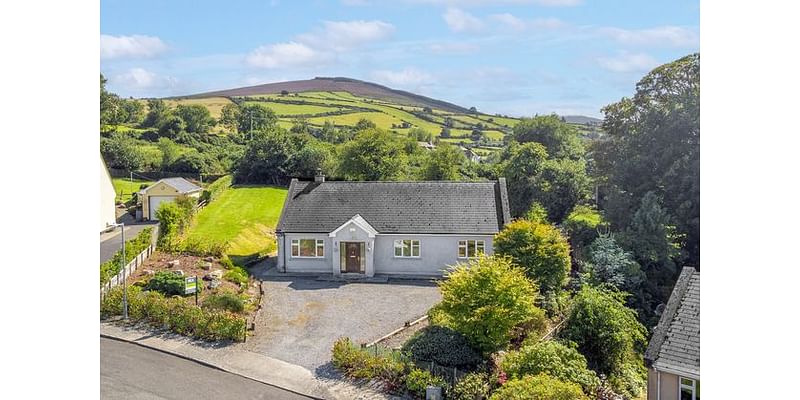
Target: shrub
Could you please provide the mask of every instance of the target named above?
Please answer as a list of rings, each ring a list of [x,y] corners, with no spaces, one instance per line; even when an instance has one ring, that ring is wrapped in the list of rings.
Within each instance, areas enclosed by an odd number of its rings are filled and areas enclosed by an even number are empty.
[[[159,271],[151,278],[146,286],[146,290],[154,290],[165,295],[184,295],[185,289],[185,280],[184,276],[178,274],[170,271]]]
[[[427,386],[439,386],[446,390],[446,382],[440,377],[431,374],[429,371],[413,367],[406,377],[405,383],[406,385],[406,389],[411,393],[421,398],[425,398],[426,390]]]
[[[243,312],[245,308],[245,301],[238,294],[226,292],[225,293],[213,294],[206,297],[202,304],[204,308],[229,311],[237,313]]]
[[[243,340],[246,333],[246,323],[244,318],[230,312],[205,310],[194,305],[188,304],[181,298],[168,298],[159,292],[151,291],[144,292],[136,286],[130,286],[128,290],[129,318],[133,321],[143,321],[160,328],[165,327],[171,331],[200,339],[213,340],[232,340],[239,341]],[[122,288],[118,286],[108,292],[101,304],[101,314],[105,316],[122,315]]]
[[[609,284],[621,290],[629,292],[636,292],[645,278],[638,263],[634,260],[632,254],[621,248],[616,242],[613,236],[599,236],[588,248],[588,259],[585,265],[588,281],[595,285]]]
[[[589,366],[596,371],[607,376],[614,390],[636,398],[642,386],[636,387],[635,381],[643,383],[645,372],[640,354],[643,349],[646,338],[646,329],[638,322],[636,312],[626,307],[624,301],[625,293],[584,286],[576,296],[570,313],[559,336],[576,343],[578,351],[586,357]],[[636,374],[640,378],[632,378]]]
[[[521,378],[527,375],[537,375],[543,373],[564,381],[575,383],[581,386],[585,393],[592,393],[599,384],[599,380],[595,373],[587,368],[586,359],[575,349],[555,341],[544,341],[531,345],[524,346],[517,351],[509,352],[501,362],[501,369],[511,378]]]
[[[605,222],[602,215],[595,209],[591,207],[583,205],[576,205],[564,221],[563,225],[568,234],[573,247],[582,247],[586,246],[598,237],[598,227],[604,226]]]
[[[335,367],[349,377],[360,379],[369,379],[378,378],[387,385],[387,389],[394,390],[398,389],[402,384],[407,368],[407,364],[404,358],[400,354],[394,353],[376,355],[359,348],[352,343],[349,338],[344,337],[337,340],[334,344],[332,351],[332,362]]]
[[[233,262],[229,257],[225,256],[223,256],[219,261],[220,264],[226,269],[231,269],[235,266]]]
[[[466,338],[458,332],[446,327],[432,325],[422,329],[403,345],[403,351],[408,353],[412,359],[419,361],[432,361],[442,366],[464,368],[472,368],[482,361],[480,354],[473,350]]]
[[[147,248],[151,244],[152,228],[145,228],[133,239],[126,241],[125,246],[125,256],[124,265],[133,260],[136,256]],[[100,281],[101,285],[105,283],[121,271],[123,262],[122,257],[122,249],[120,249],[112,258],[100,265]]]
[[[228,242],[217,242],[194,238],[183,240],[181,251],[185,253],[197,256],[204,256],[223,257],[229,246]]]
[[[520,379],[510,380],[499,389],[491,396],[491,400],[590,400],[582,391],[580,387],[576,384],[562,381],[544,374],[531,376]]]
[[[566,284],[571,265],[569,245],[566,240],[554,226],[545,223],[525,220],[517,220],[506,225],[502,231],[495,236],[494,245],[497,254],[511,257],[514,263],[524,269],[527,275],[536,281],[539,285],[542,293],[558,291]]]
[[[488,399],[494,387],[492,379],[486,372],[474,372],[466,375],[460,380],[457,383],[448,394],[448,399],[457,400],[484,400]]]
[[[445,325],[463,334],[474,348],[484,353],[489,353],[505,347],[510,341],[515,327],[536,320],[544,320],[544,312],[534,305],[538,290],[535,284],[527,278],[522,270],[512,265],[510,257],[489,257],[483,256],[466,264],[461,264],[449,272],[448,278],[439,284],[443,300],[428,313],[432,323]]]
[[[530,221],[538,222],[543,223],[549,223],[547,211],[539,202],[533,202],[528,211],[525,213],[524,218]]]
[[[249,281],[249,275],[247,271],[243,268],[238,266],[234,266],[233,268],[225,272],[223,278],[227,280],[238,284],[241,286],[246,285]]]

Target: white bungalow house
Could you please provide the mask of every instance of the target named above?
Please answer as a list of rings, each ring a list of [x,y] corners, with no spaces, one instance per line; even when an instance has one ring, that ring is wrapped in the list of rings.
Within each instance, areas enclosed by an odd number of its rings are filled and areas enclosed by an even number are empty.
[[[353,276],[395,275],[440,276],[447,267],[473,258],[482,253],[493,254],[493,236],[510,220],[507,191],[505,180],[485,182],[370,182],[326,181],[321,175],[312,182],[292,180],[276,231],[278,244],[278,272],[314,273]]]

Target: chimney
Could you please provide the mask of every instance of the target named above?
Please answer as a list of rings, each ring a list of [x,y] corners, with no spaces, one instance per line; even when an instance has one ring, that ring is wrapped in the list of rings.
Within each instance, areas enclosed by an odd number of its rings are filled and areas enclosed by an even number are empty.
[[[325,182],[325,176],[320,168],[318,168],[315,176],[314,181],[320,183]]]

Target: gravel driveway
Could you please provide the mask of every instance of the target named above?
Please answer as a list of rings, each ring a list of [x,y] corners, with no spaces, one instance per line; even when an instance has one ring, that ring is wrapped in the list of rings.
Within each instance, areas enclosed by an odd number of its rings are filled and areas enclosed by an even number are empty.
[[[323,367],[330,359],[332,346],[337,337],[348,336],[356,343],[373,341],[413,320],[425,314],[430,307],[440,301],[441,295],[435,283],[424,281],[390,280],[386,283],[349,283],[318,281],[314,278],[264,277],[263,285],[265,294],[262,300],[262,309],[256,321],[256,331],[245,343],[246,348],[288,362],[299,365],[319,374],[324,373]]]

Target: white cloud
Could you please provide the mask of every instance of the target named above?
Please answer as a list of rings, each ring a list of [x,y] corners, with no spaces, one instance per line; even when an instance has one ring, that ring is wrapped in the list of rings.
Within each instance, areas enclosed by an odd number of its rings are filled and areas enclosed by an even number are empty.
[[[384,70],[373,71],[371,74],[371,78],[381,83],[403,87],[417,86],[427,84],[433,82],[434,80],[433,76],[423,71],[412,67],[398,71]]]
[[[110,79],[110,83],[121,86],[129,91],[150,90],[154,89],[159,90],[169,90],[176,87],[178,82],[174,77],[162,76],[142,68],[136,67],[128,70],[122,73],[115,75]]]
[[[445,42],[441,43],[434,43],[429,45],[428,49],[431,53],[438,54],[470,54],[478,52],[480,50],[480,46],[473,44],[461,42]]]
[[[484,27],[484,23],[478,18],[458,8],[449,8],[443,15],[444,20],[450,29],[455,32],[476,32],[481,31]]]
[[[342,51],[357,47],[372,42],[383,40],[391,36],[395,29],[393,25],[379,20],[368,21],[360,20],[354,21],[324,21],[322,29],[315,32],[303,34],[297,36],[298,41],[306,43],[313,46],[322,47],[330,47]]]
[[[254,67],[269,68],[275,68],[309,66],[330,63],[336,59],[337,54],[350,51],[376,41],[384,40],[391,36],[396,28],[391,24],[379,20],[370,21],[358,20],[354,21],[325,21],[321,27],[311,32],[296,35],[293,41],[275,43],[261,46],[250,52],[246,58],[246,63]]]
[[[101,34],[100,39],[100,49],[101,59],[130,58],[152,58],[166,51],[168,46],[158,37],[142,35],[122,36],[117,36]]]
[[[605,69],[615,72],[641,72],[650,70],[659,64],[653,57],[643,53],[634,53],[622,52],[614,57],[601,57],[597,59],[598,64]]]
[[[521,19],[509,13],[499,14],[491,15],[489,18],[495,22],[502,25],[504,27],[509,28],[516,31],[521,31],[525,29],[527,24]]]
[[[302,43],[294,42],[287,42],[283,43],[277,43],[269,45],[261,46],[254,50],[246,57],[246,61],[249,65],[257,67],[274,69],[275,68],[320,64],[327,62],[330,58],[329,54],[320,52]]]
[[[599,33],[621,43],[629,45],[648,46],[663,46],[686,47],[695,46],[699,44],[699,34],[694,30],[676,26],[663,26],[648,29],[632,30],[610,27],[599,29]]]

